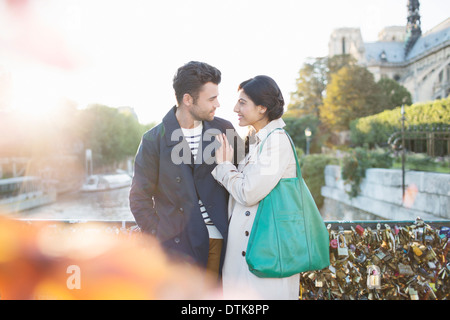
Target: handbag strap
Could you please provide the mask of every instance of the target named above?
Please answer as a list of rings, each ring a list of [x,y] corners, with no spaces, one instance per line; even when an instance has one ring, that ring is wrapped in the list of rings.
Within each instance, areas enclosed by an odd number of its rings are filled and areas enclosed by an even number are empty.
[[[300,181],[302,178],[301,171],[298,159],[297,154],[294,143],[287,131],[282,128],[276,128],[270,132],[269,133],[261,143],[259,151],[259,154],[262,150],[263,145],[267,139],[270,135],[272,133],[277,130],[279,130],[284,131],[288,138],[289,138],[294,155],[296,163],[297,171],[297,177]]]

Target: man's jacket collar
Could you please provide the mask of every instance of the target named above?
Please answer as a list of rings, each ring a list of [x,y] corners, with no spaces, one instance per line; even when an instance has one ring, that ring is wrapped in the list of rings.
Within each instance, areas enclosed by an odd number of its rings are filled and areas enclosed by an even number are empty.
[[[163,123],[164,131],[163,135],[165,136],[166,143],[168,147],[174,146],[182,142],[184,136],[175,114],[177,108],[175,105],[166,115],[163,119]],[[216,128],[214,130],[210,130],[214,128],[212,124],[213,121],[203,121],[203,127],[201,149],[197,152],[203,152],[206,146],[210,144],[214,139],[214,135],[220,134],[220,130]]]
[[[180,143],[183,138],[180,125],[179,124],[176,118],[175,114],[177,106],[172,107],[163,119],[163,126],[164,130],[163,134],[165,137],[166,142],[167,146],[173,146],[179,143]]]

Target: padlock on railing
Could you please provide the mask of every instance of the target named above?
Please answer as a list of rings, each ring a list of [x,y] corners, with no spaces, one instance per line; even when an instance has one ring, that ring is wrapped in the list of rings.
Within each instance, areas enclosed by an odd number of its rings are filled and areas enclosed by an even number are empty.
[[[334,233],[332,233],[330,241],[330,248],[333,249],[337,249],[338,247],[338,241]]]
[[[358,224],[355,228],[356,231],[359,236],[361,237],[363,236],[365,231],[363,227],[359,225]]]
[[[342,231],[338,234],[337,241],[337,254],[339,259],[342,259],[348,257],[348,249],[346,239]]]
[[[323,270],[313,272],[316,276],[301,277],[302,288],[309,293],[302,295],[306,299],[370,300],[448,300],[450,296],[450,229],[448,227],[434,226],[421,220],[410,224],[386,222],[364,223],[364,228],[357,224],[348,224],[346,231],[341,224],[332,229],[330,223],[327,227],[330,235],[330,266]]]
[[[444,226],[440,228],[439,233],[439,237],[442,239],[446,238],[445,237],[449,238],[450,230],[450,228]]]
[[[381,287],[381,274],[379,266],[371,265],[367,268],[367,285],[368,289],[380,289]]]

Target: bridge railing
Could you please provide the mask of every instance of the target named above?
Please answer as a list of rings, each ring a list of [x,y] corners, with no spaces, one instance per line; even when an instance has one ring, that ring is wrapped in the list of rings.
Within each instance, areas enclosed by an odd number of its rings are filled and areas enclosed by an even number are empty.
[[[302,274],[300,282],[300,300],[331,300],[335,299],[344,300],[446,300],[450,295],[450,267],[449,263],[450,235],[450,220],[423,221],[419,218],[414,221],[372,220],[350,221],[324,221],[330,233],[330,257],[331,265],[323,270],[306,272]],[[134,221],[117,220],[43,220],[23,219],[28,223],[41,221],[61,223],[67,226],[94,224],[96,228],[104,228],[103,231],[115,234],[132,234],[138,230]]]

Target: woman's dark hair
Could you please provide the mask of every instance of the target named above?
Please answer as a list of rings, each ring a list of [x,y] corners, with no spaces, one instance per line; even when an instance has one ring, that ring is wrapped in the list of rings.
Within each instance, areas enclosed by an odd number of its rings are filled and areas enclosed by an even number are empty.
[[[174,88],[177,101],[180,104],[183,98],[184,94],[188,93],[194,98],[194,104],[198,97],[201,88],[205,83],[211,82],[218,85],[221,81],[221,72],[216,68],[206,63],[195,61],[190,61],[178,69],[173,79],[173,88]]]
[[[242,89],[245,93],[256,105],[260,105],[266,107],[268,116],[270,121],[280,118],[284,112],[284,99],[282,95],[281,91],[275,81],[271,78],[264,75],[260,75],[243,82],[239,85],[238,90]]]

